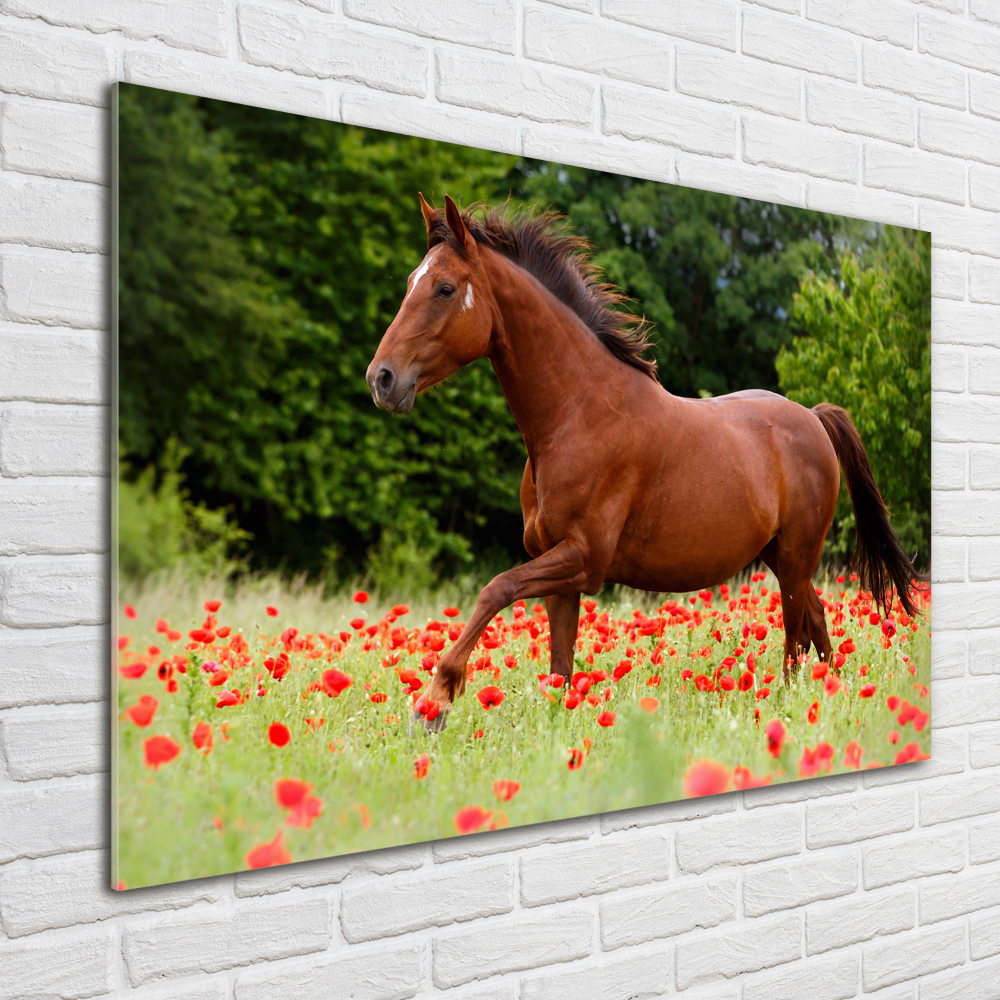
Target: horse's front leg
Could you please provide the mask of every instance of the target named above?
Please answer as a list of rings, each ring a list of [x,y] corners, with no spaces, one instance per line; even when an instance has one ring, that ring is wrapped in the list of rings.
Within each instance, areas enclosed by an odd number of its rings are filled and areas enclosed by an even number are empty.
[[[580,592],[569,594],[546,595],[545,602],[549,623],[551,643],[551,658],[550,671],[567,679],[572,677],[577,636],[579,628],[580,606]]]
[[[585,542],[569,536],[543,554],[523,565],[501,573],[487,584],[480,593],[476,608],[470,620],[454,644],[439,660],[434,678],[424,697],[418,704],[437,703],[437,714],[433,720],[426,719],[415,709],[414,719],[420,721],[428,730],[441,731],[445,726],[447,713],[452,703],[465,691],[468,658],[483,631],[496,615],[515,600],[532,596],[557,595],[572,599],[577,609],[580,591],[595,592],[602,582],[605,565],[597,565]]]

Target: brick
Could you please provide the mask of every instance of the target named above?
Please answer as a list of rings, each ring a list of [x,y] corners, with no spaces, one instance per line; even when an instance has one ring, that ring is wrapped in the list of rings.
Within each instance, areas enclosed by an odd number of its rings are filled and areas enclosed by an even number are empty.
[[[907,838],[898,838],[863,847],[863,885],[865,889],[880,888],[900,881],[957,871],[965,866],[965,837],[963,829],[955,829],[929,833],[924,832]]]
[[[239,975],[235,981],[234,1000],[274,1000],[279,996],[293,997],[297,1000],[402,1000],[415,996],[424,978],[424,948],[422,944],[411,943],[404,945],[381,945],[377,948],[359,949],[352,948],[320,959],[301,960],[250,970]]]
[[[896,198],[855,185],[818,183],[810,181],[806,186],[806,205],[811,209],[912,228],[914,224],[914,206],[904,198]]]
[[[40,785],[21,787],[7,785],[0,787],[0,809],[5,820],[0,827],[0,864],[20,858],[35,858],[71,851],[91,850],[101,845],[106,837],[104,809],[98,780],[92,777],[64,780],[59,779]]]
[[[158,977],[174,977],[201,972],[210,973],[262,961],[272,961],[327,949],[333,936],[329,903],[324,899],[301,899],[289,904],[279,905],[271,901],[242,903],[231,912],[213,911],[162,919],[152,923],[128,926],[123,937],[123,953],[128,980],[133,987]]]
[[[91,476],[106,473],[108,467],[106,433],[107,410],[102,407],[57,407],[12,405],[5,407],[0,415],[0,469],[6,477],[41,476]]]
[[[396,98],[364,91],[346,92],[341,99],[340,111],[343,122],[384,130],[400,132],[448,142],[460,142],[504,153],[514,153],[517,141],[517,125],[509,118],[500,118],[405,98]]]
[[[733,865],[754,863],[799,853],[801,848],[801,816],[797,811],[785,810],[757,814],[743,813],[679,827],[675,834],[675,848],[679,869],[684,872],[701,873],[719,865]]]
[[[932,580],[935,583],[950,582],[964,582],[966,578],[966,543],[964,539],[958,538],[935,538],[933,544]]]
[[[669,951],[657,950],[603,961],[599,964],[586,963],[565,972],[545,973],[522,978],[520,988],[520,1000],[582,1000],[587,997],[603,1000],[630,1000],[663,995],[669,991]]]
[[[918,113],[919,131],[919,145],[925,149],[968,160],[977,160],[987,164],[1000,165],[1000,127],[972,119],[967,115],[960,115],[950,111],[936,108],[921,108]]]
[[[746,162],[774,167],[847,182],[854,182],[858,177],[859,149],[857,141],[847,137],[818,132],[811,127],[783,122],[775,119],[744,116],[742,136],[743,157]]]
[[[974,257],[969,260],[969,301],[1000,305],[1000,262],[995,262],[987,259]]]
[[[743,888],[744,915],[753,917],[855,892],[858,885],[858,858],[855,851],[825,854],[806,860],[753,869],[745,874]]]
[[[974,490],[1000,489],[1000,450],[993,448],[981,446],[970,448],[969,456],[970,474],[970,488]]]
[[[747,980],[743,987],[743,1000],[773,1000],[777,997],[788,998],[799,996],[811,1000],[846,1000],[856,995],[860,963],[857,955],[848,955],[831,958],[807,961],[774,972],[764,973]]]
[[[344,0],[343,11],[347,17],[382,25],[430,38],[490,49],[506,53],[514,53],[518,14],[513,0],[481,0],[471,3],[466,0],[424,0],[419,4],[401,4],[396,0]]]
[[[539,8],[525,10],[523,28],[523,51],[527,58],[612,78],[669,90],[671,85],[669,49],[662,39],[647,32],[637,32],[603,20],[570,16],[550,9]]]
[[[735,4],[718,0],[691,0],[682,4],[664,4],[656,0],[602,0],[601,11],[603,16],[692,41],[735,51],[738,13]]]
[[[0,284],[5,290],[4,317],[11,321],[90,329],[104,329],[107,325],[107,279],[110,272],[108,258],[93,254],[54,252],[44,255],[25,252],[0,254]]]
[[[25,31],[11,27],[6,20],[0,36],[0,91],[47,99],[107,107],[108,85],[113,78],[112,50],[104,44],[47,31]]]
[[[327,117],[328,98],[322,84],[308,83],[267,67],[234,65],[227,59],[176,52],[138,50],[134,49],[124,52],[124,79],[132,84],[173,90],[204,97],[241,103],[259,107],[319,117]]]
[[[862,51],[862,81],[865,86],[893,91],[933,104],[964,110],[966,106],[964,73],[959,69],[932,62],[912,54],[883,49],[865,42]]]
[[[1000,785],[994,775],[981,777],[954,779],[932,788],[921,788],[919,792],[919,819],[922,827],[992,812],[1000,812]]]
[[[1000,861],[1000,820],[991,818],[983,821],[973,822],[968,825],[969,851],[969,863],[973,865],[985,864],[994,861]]]
[[[974,768],[995,767],[1000,765],[1000,726],[980,726],[969,734],[969,758],[970,766]]]
[[[812,849],[848,843],[908,830],[913,827],[915,816],[914,795],[909,789],[875,796],[862,794],[828,803],[810,803],[806,808],[807,846]]]
[[[866,992],[927,975],[965,962],[965,928],[959,926],[896,937],[889,941],[867,944],[862,951],[862,984]]]
[[[452,838],[436,841],[432,845],[434,861],[447,862],[530,847],[550,843],[560,843],[587,838],[593,829],[589,817],[580,818]]]
[[[20,1000],[29,996],[35,1000],[48,1000],[58,998],[83,998],[106,994],[113,988],[114,964],[114,938],[111,928],[82,934],[78,931],[51,936],[41,941],[0,942],[0,968],[4,969],[0,981],[0,1000]]]
[[[594,935],[594,914],[590,911],[577,908],[560,908],[557,912],[535,915],[518,914],[516,918],[490,921],[481,926],[443,933],[436,938],[433,945],[433,978],[435,985],[442,989],[459,985],[496,974],[516,971],[565,962],[591,954]]]
[[[1000,611],[993,605],[1000,593],[995,583],[969,585],[942,585],[935,593],[934,621],[944,628],[957,628],[963,617],[968,628],[988,628],[1000,626]],[[935,726],[948,726],[944,716],[937,712],[938,704],[935,699]],[[950,702],[952,697],[950,693],[953,689],[948,687],[945,696]]]
[[[107,770],[110,757],[107,733],[107,705],[75,706],[57,713],[23,712],[5,717],[1,722],[8,775],[19,782],[59,776],[93,773]]]
[[[814,124],[830,126],[842,131],[857,133],[907,145],[914,144],[916,133],[912,107],[901,100],[872,92],[857,86],[850,86],[832,81],[809,78],[806,83],[806,117]]]
[[[0,400],[22,400],[40,402],[79,403],[97,403],[106,400],[105,374],[107,365],[107,351],[104,338],[88,332],[44,330],[13,324],[0,323]]]
[[[5,525],[0,541],[0,555],[45,554],[72,554],[107,549],[106,514],[108,503],[107,490],[102,482],[50,483],[27,480],[23,482],[0,481],[0,521]]]
[[[963,490],[966,486],[966,466],[967,462],[966,451],[963,446],[946,445],[932,442],[932,490]]]
[[[795,14],[801,13],[801,8],[803,0],[748,0],[748,2],[774,10]]]
[[[919,1000],[988,1000],[997,996],[996,985],[1000,978],[1000,963],[990,962],[982,965],[972,964],[930,979],[921,980],[919,987]]]
[[[970,640],[970,673],[974,675],[1000,673],[1000,633],[989,631],[979,631]]]
[[[857,50],[854,42],[839,34],[803,21],[793,20],[748,9],[743,13],[742,38],[742,52],[746,55],[822,75],[831,76],[850,81],[857,80]]]
[[[949,774],[961,773],[965,768],[965,744],[964,733],[959,730],[935,730],[931,733],[932,747],[932,759],[899,766],[887,766],[863,772],[863,782],[866,789],[907,782],[919,782]],[[935,660],[937,656],[938,635],[934,634]],[[907,734],[907,742],[914,734]]]
[[[1000,315],[997,310],[982,306],[962,304],[938,300],[932,302],[932,325],[935,343],[957,343],[994,349],[1000,345]]]
[[[40,631],[0,631],[0,709],[26,705],[47,703],[90,702],[107,697],[109,686],[107,674],[108,640],[105,628],[84,628],[61,631],[45,628]]]
[[[944,876],[928,880],[920,885],[918,891],[918,912],[921,925],[934,923],[991,907],[1000,906],[1000,870],[996,869],[984,872],[980,869],[954,876]]]
[[[602,126],[605,133],[625,136],[630,139],[648,139],[692,152],[722,157],[735,155],[736,147],[736,115],[729,110],[720,108],[706,108],[702,103],[661,95],[622,90],[606,85],[602,90]]]
[[[771,805],[811,800],[821,797],[836,795],[857,791],[859,784],[858,774],[848,773],[804,781],[800,780],[749,790],[743,793],[745,809],[752,809]]]
[[[4,170],[95,183],[107,183],[105,153],[106,113],[84,107],[68,108],[56,105],[8,101],[0,105],[0,161]]]
[[[939,251],[933,255],[932,268],[932,296],[942,298],[961,300],[965,298],[966,285],[966,260],[965,255],[943,251]]]
[[[739,797],[735,794],[719,794],[690,800],[683,800],[651,806],[602,814],[600,820],[602,833],[607,834],[616,831],[662,825],[669,823],[684,823],[688,821],[736,811]]]
[[[671,153],[658,144],[649,142],[634,142],[575,129],[526,124],[521,127],[521,151],[525,156],[661,181],[673,181]]]
[[[965,391],[967,383],[967,376],[968,358],[966,350],[954,348],[942,348],[932,345],[932,383],[934,391],[942,391],[960,393]]]
[[[991,400],[973,396],[966,396],[959,399],[932,393],[932,404],[934,411],[934,421],[931,431],[938,441],[957,442],[963,438],[986,444],[1000,443],[1000,430],[990,426],[990,413],[995,411],[995,404]],[[967,534],[970,524],[981,515],[984,504],[988,506],[991,498],[974,495],[965,502],[956,496],[948,499],[947,494],[940,496],[932,494],[932,508],[939,506],[943,517],[947,518],[947,528],[935,526],[935,531],[941,534]],[[963,411],[965,419],[965,435],[959,434]],[[972,489],[985,488],[972,482]]]
[[[912,10],[902,3],[892,3],[885,0],[806,0],[806,18],[879,41],[884,41],[908,49],[913,48],[914,36],[914,16]]]
[[[517,983],[513,980],[495,980],[488,985],[452,991],[447,994],[448,1000],[454,996],[454,1000],[516,1000],[517,992]]]
[[[669,838],[660,834],[606,838],[568,847],[542,848],[525,854],[520,860],[520,897],[523,906],[535,906],[664,880],[670,877],[671,859]]]
[[[961,205],[965,203],[965,168],[963,163],[957,161],[870,143],[866,143],[864,149],[863,183],[868,186],[885,189],[917,197],[932,198]]]
[[[971,920],[969,924],[970,952],[971,958],[977,961],[1000,954],[1000,912],[995,911]],[[1000,894],[994,886],[994,890],[987,905],[995,906],[1000,905]]]
[[[79,28],[95,33],[119,31],[127,37],[141,40],[154,39],[182,48],[190,48],[221,55],[227,52],[226,30],[228,9],[225,0],[172,0],[170,4],[144,2],[140,0],[119,0],[112,7],[101,0],[4,0],[3,12],[26,17],[42,18],[47,23]]]
[[[544,2],[568,9],[586,12],[592,12],[594,8],[594,4],[595,0],[541,0]]]
[[[730,194],[789,204],[802,204],[802,183],[800,179],[781,172],[774,172],[759,168],[751,168],[726,160],[720,160],[693,154],[684,154],[677,157],[675,168],[678,183],[706,190],[715,190]]]
[[[866,892],[833,904],[812,908],[806,911],[805,920],[806,950],[809,956],[849,946],[878,936],[897,933],[915,927],[915,897],[912,889],[904,888],[881,892]]]
[[[946,19],[927,13],[920,13],[919,18],[919,33],[918,50],[951,62],[992,73],[1000,73],[1000,35],[976,25],[953,19]]]
[[[659,939],[666,939],[693,930],[713,927],[736,918],[737,886],[735,874],[725,876],[683,880],[638,892],[616,894],[601,901],[600,913],[601,939],[604,950],[609,950]]]
[[[350,28],[327,17],[318,17],[241,4],[237,12],[240,42],[246,60],[255,65],[290,71],[305,76],[350,80],[395,93],[425,97],[428,53],[424,47],[384,36],[375,36],[365,30]]]
[[[420,868],[426,860],[427,852],[425,845],[408,845],[400,847],[358,853],[277,868],[240,872],[235,877],[235,894],[238,898],[278,893],[294,888],[308,888],[339,883],[352,876],[383,875]]]
[[[11,939],[55,928],[91,923],[125,914],[180,909],[201,901],[214,902],[224,897],[225,885],[220,879],[196,880],[151,888],[116,892],[108,887],[107,860],[106,852],[86,851],[62,857],[10,864],[0,872],[0,917],[4,931]]]
[[[684,938],[676,946],[676,982],[678,990],[724,978],[729,979],[795,960],[801,957],[802,920],[801,916],[788,916],[775,920],[756,920],[734,930],[716,931]]]
[[[678,48],[676,55],[676,86],[678,91],[688,95],[722,103],[743,105],[765,112],[794,119],[800,118],[801,85],[796,74],[790,71],[745,60],[739,57],[709,51]]]
[[[993,212],[1000,212],[1000,171],[970,163],[969,168],[969,201],[972,206],[978,208]]]
[[[979,678],[969,681],[951,680],[936,684],[934,690],[934,728],[1000,721],[1000,678]]]
[[[969,12],[973,18],[1000,27],[1000,4],[995,0],[970,0],[969,7]]]
[[[342,931],[347,941],[355,943],[426,928],[511,912],[515,903],[513,862],[505,859],[491,863],[441,869],[374,881],[344,889],[341,900],[340,915]]]
[[[970,548],[969,571],[969,579],[973,581],[988,581],[1000,579],[1000,542],[993,540],[979,540]]]
[[[929,203],[919,205],[919,228],[932,232],[932,246],[962,250],[1000,259],[1000,230],[994,213]]]
[[[538,68],[528,63],[488,57],[450,50],[440,50],[436,58],[436,94],[443,103],[508,115],[519,115],[538,121],[568,124],[588,124],[592,121],[594,85],[588,81]]]
[[[970,72],[969,77],[969,108],[972,113],[988,117],[1000,121],[1000,81],[994,77],[980,76]]]
[[[0,624],[20,628],[104,624],[107,620],[105,587],[107,579],[105,557],[82,556],[74,559],[65,558],[13,562],[0,573],[2,588],[0,592]]]

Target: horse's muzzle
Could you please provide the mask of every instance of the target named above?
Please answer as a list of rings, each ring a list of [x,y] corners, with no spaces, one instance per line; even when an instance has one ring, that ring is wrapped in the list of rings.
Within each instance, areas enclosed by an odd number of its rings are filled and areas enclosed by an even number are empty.
[[[415,396],[416,382],[415,378],[407,382],[398,378],[392,368],[384,364],[375,367],[370,365],[366,378],[373,400],[377,406],[392,412],[403,413],[409,412],[412,408]]]

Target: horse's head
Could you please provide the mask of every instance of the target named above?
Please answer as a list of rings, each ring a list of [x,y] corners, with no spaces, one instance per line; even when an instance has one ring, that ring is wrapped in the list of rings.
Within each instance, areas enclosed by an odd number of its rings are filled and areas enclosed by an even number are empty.
[[[386,332],[365,375],[375,403],[383,409],[403,413],[410,411],[416,395],[486,353],[492,329],[492,297],[480,257],[480,250],[453,200],[446,196],[445,221],[419,195],[428,234],[429,249],[418,268],[409,277],[407,291],[399,311]]]

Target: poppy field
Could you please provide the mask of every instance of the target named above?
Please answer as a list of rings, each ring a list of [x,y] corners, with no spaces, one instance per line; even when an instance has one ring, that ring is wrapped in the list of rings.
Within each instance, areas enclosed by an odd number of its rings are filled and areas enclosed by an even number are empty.
[[[830,577],[818,588],[835,652],[829,665],[807,654],[785,684],[781,598],[771,574],[757,573],[718,588],[668,598],[617,590],[582,602],[574,673],[569,679],[549,674],[548,625],[543,603],[521,600],[488,627],[469,662],[467,691],[451,709],[446,730],[436,735],[409,725],[414,709],[432,719],[436,708],[423,695],[439,657],[460,634],[473,602],[393,604],[362,591],[330,599],[256,588],[182,598],[166,590],[123,594],[118,613],[117,712],[117,886],[123,889],[546,821],[923,759],[930,755],[930,589],[917,593],[921,614],[911,619],[897,603],[884,615],[850,576]]]

